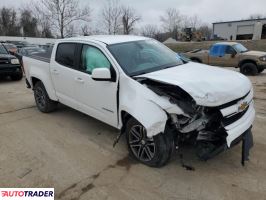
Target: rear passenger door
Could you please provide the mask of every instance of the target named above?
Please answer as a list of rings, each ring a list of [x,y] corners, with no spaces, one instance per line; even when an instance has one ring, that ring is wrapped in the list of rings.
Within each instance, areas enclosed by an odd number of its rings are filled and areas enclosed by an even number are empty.
[[[77,104],[75,98],[75,85],[76,81],[74,78],[76,72],[77,74],[77,65],[76,52],[77,44],[75,43],[59,43],[57,47],[55,58],[56,59],[51,59],[52,61],[50,65],[50,71],[52,79],[53,84],[56,91],[56,94],[60,102],[69,106],[73,108],[77,109]]]

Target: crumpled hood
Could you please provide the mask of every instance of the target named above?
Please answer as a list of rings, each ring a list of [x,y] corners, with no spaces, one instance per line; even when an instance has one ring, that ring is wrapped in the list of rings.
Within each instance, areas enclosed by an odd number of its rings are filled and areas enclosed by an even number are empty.
[[[158,71],[141,75],[136,77],[144,77],[153,80],[169,84],[178,86],[184,90],[191,95],[198,105],[215,107],[213,106],[219,106],[242,97],[248,93],[252,89],[252,85],[248,78],[241,74],[233,71],[211,66],[190,62],[189,63],[182,65]]]
[[[242,55],[251,56],[255,56],[259,57],[266,56],[266,52],[260,51],[248,51],[243,53],[242,54]]]

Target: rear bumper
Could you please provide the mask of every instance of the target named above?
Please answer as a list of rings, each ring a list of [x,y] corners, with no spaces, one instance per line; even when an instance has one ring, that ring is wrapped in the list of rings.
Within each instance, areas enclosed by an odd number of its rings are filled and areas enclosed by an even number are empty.
[[[1,66],[3,65],[0,65],[0,75],[5,76],[20,74],[22,73],[22,70],[20,65],[4,64],[6,65]]]

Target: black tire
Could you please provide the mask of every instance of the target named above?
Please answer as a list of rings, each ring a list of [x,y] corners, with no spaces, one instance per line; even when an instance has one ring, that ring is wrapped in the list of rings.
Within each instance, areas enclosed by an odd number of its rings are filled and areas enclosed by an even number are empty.
[[[41,112],[45,113],[49,113],[55,110],[57,106],[58,103],[57,102],[50,99],[42,82],[40,81],[38,81],[35,85],[33,91],[34,89],[34,94],[35,100],[37,107]]]
[[[258,73],[262,73],[264,70],[264,68],[259,68],[258,71]]]
[[[244,63],[240,68],[240,72],[245,75],[248,75],[253,76],[258,75],[259,71],[258,72],[258,67],[253,63]]]
[[[18,73],[20,74],[12,75],[9,77],[14,81],[18,81],[22,79],[23,78],[23,74],[22,73]]]
[[[173,152],[174,146],[174,140],[169,136],[167,134],[161,133],[151,138],[147,138],[146,131],[143,125],[133,118],[132,118],[127,122],[126,129],[126,137],[128,148],[130,155],[136,159],[140,162],[151,167],[161,167],[168,163],[170,159]]]

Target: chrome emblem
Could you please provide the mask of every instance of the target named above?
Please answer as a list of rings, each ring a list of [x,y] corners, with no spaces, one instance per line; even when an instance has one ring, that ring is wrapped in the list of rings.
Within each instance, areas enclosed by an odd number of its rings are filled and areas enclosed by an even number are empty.
[[[241,112],[242,112],[247,109],[248,105],[249,104],[245,101],[246,102],[241,102],[238,108],[238,111]]]

